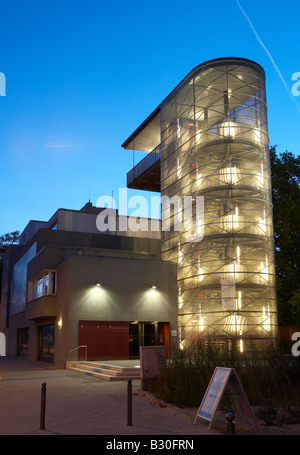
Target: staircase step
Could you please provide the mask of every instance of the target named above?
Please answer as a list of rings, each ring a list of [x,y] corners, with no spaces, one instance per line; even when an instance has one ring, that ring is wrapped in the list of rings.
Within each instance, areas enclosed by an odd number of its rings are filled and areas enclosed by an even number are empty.
[[[133,372],[137,371],[139,375],[140,368],[134,367],[128,367],[110,364],[106,364],[99,362],[86,362],[84,361],[79,363],[82,366],[86,366],[92,368],[100,368],[104,370],[120,372]]]
[[[120,378],[118,377],[114,377],[110,375],[106,375],[102,373],[98,372],[98,373],[96,372],[85,370],[82,369],[77,367],[71,367],[70,369],[73,371],[90,376],[97,377],[97,378],[107,380],[107,381],[120,380]]]
[[[140,369],[133,367],[126,367],[115,365],[111,365],[95,362],[75,362],[68,366],[69,369],[76,372],[88,375],[110,381],[124,380],[129,379],[135,380],[140,379]]]
[[[104,366],[98,364],[96,367],[93,363],[93,365],[81,364],[76,364],[75,367],[78,367],[83,370],[93,372],[97,372],[112,376],[127,376],[131,375],[140,377],[140,373],[139,369],[127,367],[123,369],[119,367],[115,369],[112,365],[108,368]]]

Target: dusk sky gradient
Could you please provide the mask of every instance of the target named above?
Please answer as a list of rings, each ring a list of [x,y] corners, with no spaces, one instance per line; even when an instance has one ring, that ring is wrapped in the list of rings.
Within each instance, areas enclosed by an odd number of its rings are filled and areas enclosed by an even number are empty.
[[[6,96],[0,97],[0,148],[1,154],[0,235],[16,230],[22,231],[31,219],[47,221],[58,208],[79,209],[89,200],[95,205],[100,196],[113,194],[117,201],[119,188],[126,188],[126,174],[145,154],[133,153],[120,147],[124,141],[194,67],[208,60],[223,57],[240,57],[254,60],[265,69],[266,79],[270,145],[277,145],[277,152],[287,151],[300,155],[300,96],[292,95],[293,74],[300,71],[299,0],[248,0],[184,1],[173,0],[129,1],[75,0],[2,0],[0,15],[0,70],[6,77]],[[144,193],[128,189],[128,197]]]

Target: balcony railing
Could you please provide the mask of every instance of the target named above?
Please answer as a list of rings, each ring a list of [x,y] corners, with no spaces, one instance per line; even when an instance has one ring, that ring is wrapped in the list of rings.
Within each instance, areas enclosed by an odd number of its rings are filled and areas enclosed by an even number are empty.
[[[160,160],[161,154],[161,145],[160,143],[157,147],[148,154],[137,164],[127,173],[127,186],[128,186],[135,181],[134,180],[142,175]]]

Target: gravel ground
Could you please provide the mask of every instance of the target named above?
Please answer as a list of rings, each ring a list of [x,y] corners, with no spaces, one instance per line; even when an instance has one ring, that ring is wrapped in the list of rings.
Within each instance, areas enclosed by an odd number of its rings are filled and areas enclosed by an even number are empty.
[[[234,427],[235,435],[300,435],[300,423],[294,424],[289,424],[277,422],[271,425],[267,425],[262,419],[256,417],[256,425],[248,423],[237,417],[234,423]],[[183,413],[192,421],[197,417],[198,408],[185,408],[181,409],[159,399],[147,392],[142,391],[141,394],[145,396],[156,405],[163,407],[173,407],[176,412]],[[226,412],[221,411],[217,411],[216,415],[209,430],[209,422],[198,419],[207,425],[208,435],[211,431],[216,430],[224,434],[228,434],[226,423]],[[286,413],[286,411],[279,410],[277,414],[279,419],[288,421],[289,417]],[[259,409],[256,407],[251,407],[255,415]]]

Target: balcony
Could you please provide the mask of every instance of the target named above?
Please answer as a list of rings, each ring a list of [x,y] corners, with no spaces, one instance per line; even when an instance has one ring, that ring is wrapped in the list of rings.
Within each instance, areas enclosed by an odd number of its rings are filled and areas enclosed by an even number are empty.
[[[48,317],[57,317],[57,295],[52,295],[50,296],[44,296],[34,300],[27,303],[26,308],[26,319],[33,320],[31,319],[36,319]]]
[[[161,147],[159,144],[153,151],[146,155],[144,159],[143,159],[127,173],[127,188],[151,191],[160,192],[160,165]]]

